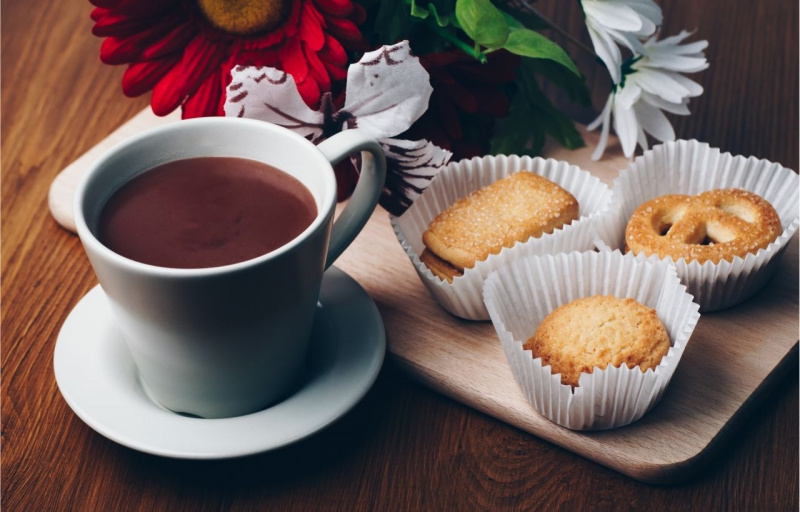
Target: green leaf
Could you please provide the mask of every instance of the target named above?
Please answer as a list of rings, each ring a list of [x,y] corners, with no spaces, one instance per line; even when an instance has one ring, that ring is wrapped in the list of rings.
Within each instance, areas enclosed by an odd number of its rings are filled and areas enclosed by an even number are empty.
[[[453,15],[441,16],[438,11],[436,7],[433,3],[429,3],[428,9],[432,15],[438,26],[443,28],[451,24],[457,26],[457,21]]]
[[[411,8],[410,12],[411,16],[421,19],[426,19],[430,14],[428,10],[423,7],[417,5],[416,0],[411,0]]]
[[[455,25],[456,20],[452,14],[444,16],[439,14],[438,10],[435,4],[431,2],[428,3],[427,7],[423,7],[417,4],[416,0],[411,0],[411,15],[422,20],[429,20],[435,22],[440,27],[444,28],[451,24]]]
[[[500,10],[495,7],[489,0],[457,0],[455,8],[455,15],[459,25],[470,38],[478,44],[490,48],[502,48],[509,36],[509,28],[505,18]]]
[[[580,73],[572,60],[561,47],[544,36],[531,30],[523,28],[516,28],[511,31],[506,42],[503,46],[506,50],[521,56],[539,59],[548,59],[558,63],[570,70],[576,75],[580,76]]]

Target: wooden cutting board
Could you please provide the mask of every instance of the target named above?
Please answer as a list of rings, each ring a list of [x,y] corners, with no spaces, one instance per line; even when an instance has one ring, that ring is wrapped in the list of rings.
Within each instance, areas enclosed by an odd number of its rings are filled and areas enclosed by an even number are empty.
[[[537,414],[519,391],[491,323],[459,320],[442,310],[428,294],[395,237],[385,211],[378,209],[355,242],[336,263],[360,282],[376,302],[386,325],[389,352],[410,374],[432,388],[478,410],[638,480],[656,483],[669,483],[690,478],[731,439],[763,399],[779,385],[793,385],[781,378],[798,364],[798,239],[793,238],[774,278],[759,294],[735,308],[702,316],[673,379],[660,404],[638,422],[618,429],[598,432],[574,432],[556,425]],[[75,185],[90,163],[116,142],[150,127],[179,120],[177,116],[158,118],[144,110],[67,168],[52,183],[49,199],[52,214],[63,227],[74,231],[71,204]],[[592,162],[590,156],[597,135],[584,133],[589,147],[574,151],[550,147],[547,156],[568,161],[594,173],[608,184],[627,163],[614,142],[602,162]]]

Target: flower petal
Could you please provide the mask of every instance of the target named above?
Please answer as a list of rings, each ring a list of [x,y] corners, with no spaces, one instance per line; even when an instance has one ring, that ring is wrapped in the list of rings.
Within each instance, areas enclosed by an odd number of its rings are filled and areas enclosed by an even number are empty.
[[[614,29],[631,32],[640,30],[642,27],[642,19],[632,8],[620,2],[614,2],[592,1],[587,0],[582,3],[586,17],[592,19],[604,27]]]
[[[681,33],[656,41],[654,37],[652,44],[656,46],[678,47],[676,46],[693,33],[682,29]]]
[[[303,82],[308,76],[309,70],[307,61],[302,51],[300,39],[289,39],[279,52],[280,60],[280,67],[285,71],[292,75],[297,83]]]
[[[662,25],[663,19],[662,11],[659,5],[652,0],[615,0],[615,1],[626,4],[640,15],[650,21],[657,26]]]
[[[346,66],[348,59],[346,52],[338,40],[327,34],[325,36],[325,44],[320,52],[320,56],[323,62],[332,64],[338,67],[342,67]]]
[[[231,83],[228,87],[224,107],[225,115],[243,117],[262,120],[288,128],[315,142],[322,134],[323,114],[308,107],[298,91],[295,80],[290,74],[273,68],[236,66],[231,72],[232,78]]]
[[[325,43],[325,36],[323,29],[315,15],[314,9],[309,1],[305,1],[303,9],[303,15],[300,23],[298,36],[308,48],[315,52],[317,52],[322,49]]]
[[[689,91],[684,87],[667,72],[650,69],[644,69],[627,76],[626,83],[635,83],[644,90],[673,103],[681,103],[683,98],[687,97]]]
[[[221,52],[214,42],[209,41],[203,37],[195,37],[187,46],[180,62],[171,69],[154,87],[151,102],[152,110],[158,115],[166,115],[182,104],[185,99],[196,91],[206,78],[211,73],[222,63],[224,52]]]
[[[328,26],[328,32],[334,36],[341,40],[356,42],[361,40],[362,36],[358,28],[354,22],[348,19],[342,18],[327,18]]]
[[[624,155],[629,158],[633,155],[636,146],[638,127],[638,123],[633,109],[625,109],[620,106],[619,102],[615,101],[613,105],[613,116],[614,128],[622,146]]]
[[[687,92],[687,97],[696,97],[701,95],[704,90],[702,86],[693,80],[680,74],[675,72],[671,72],[667,71],[666,74],[671,78],[680,84]]]
[[[297,88],[305,103],[312,106],[318,106],[322,93],[318,83],[313,77],[309,76],[304,81],[297,83]]]
[[[640,102],[634,105],[634,111],[637,119],[642,129],[657,139],[662,142],[671,141],[675,140],[675,133],[671,124],[661,110],[645,102]]]
[[[625,46],[633,52],[637,54],[645,54],[646,50],[644,44],[640,41],[637,33],[620,31],[612,29],[608,29],[607,34],[615,41]]]
[[[627,82],[624,87],[617,91],[615,102],[618,103],[621,108],[630,109],[639,99],[642,92],[641,88],[637,86],[634,82]]]
[[[637,134],[637,143],[642,147],[643,151],[647,151],[649,148],[647,137],[643,128],[639,126]]]
[[[323,63],[319,58],[316,52],[309,48],[303,43],[304,54],[309,64],[310,75],[309,79],[313,79],[317,82],[318,86],[321,91],[330,91],[331,85],[331,81],[327,71]]]
[[[152,89],[167,73],[171,69],[180,62],[181,56],[179,56],[134,63],[129,66],[123,74],[122,83],[123,93],[129,97],[136,97]]]
[[[114,36],[119,37],[126,37],[138,33],[158,24],[167,18],[186,20],[186,14],[180,7],[176,8],[172,3],[167,2],[162,5],[134,4],[129,9],[125,6],[109,9],[97,8],[92,13],[92,18],[95,22],[92,31],[93,35],[100,37]]]
[[[433,144],[426,140],[406,140],[386,138],[379,141],[387,158],[387,176],[381,201],[381,205],[393,215],[401,215],[425,189],[430,184],[432,179],[444,168],[452,156],[452,153]]]
[[[621,72],[620,68],[622,63],[621,54],[618,47],[608,35],[603,32],[596,30],[591,23],[587,23],[587,28],[596,53],[606,66],[614,84],[618,84],[621,79]]]
[[[646,102],[660,109],[673,114],[682,115],[689,115],[690,113],[687,104],[689,99],[684,99],[682,103],[675,103],[669,102],[660,97],[645,91],[642,92],[641,100]]]
[[[602,156],[607,145],[609,133],[611,111],[613,106],[614,98],[613,92],[609,97],[600,116],[588,126],[588,130],[595,130],[602,122],[602,130],[598,144],[591,158],[595,161],[599,160]]]
[[[353,9],[353,2],[350,0],[313,0],[316,7],[328,14],[341,17],[349,15]]]
[[[391,46],[384,46],[374,51],[366,53],[359,62],[349,66],[344,110],[355,116],[358,127],[374,138],[390,137],[406,131],[426,110],[433,90],[429,82],[429,75],[421,65],[418,58],[412,55],[408,42],[405,41]]]
[[[169,19],[137,34],[125,38],[107,37],[101,47],[100,57],[102,62],[112,65],[159,58],[185,48],[188,43],[197,33],[196,27],[189,23],[181,23],[176,26],[175,20]]]
[[[692,73],[701,71],[707,69],[709,65],[705,57],[691,57],[678,55],[664,54],[651,55],[646,64],[646,68],[657,68],[685,73]]]
[[[197,91],[186,100],[182,106],[182,119],[210,116],[217,116],[222,114],[222,92],[223,90],[222,71],[221,67],[206,78]]]

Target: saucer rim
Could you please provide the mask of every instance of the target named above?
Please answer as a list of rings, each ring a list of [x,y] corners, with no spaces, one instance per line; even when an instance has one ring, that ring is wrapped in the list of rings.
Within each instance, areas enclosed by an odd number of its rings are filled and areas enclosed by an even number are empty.
[[[84,313],[89,301],[96,300],[98,295],[105,299],[105,294],[99,283],[87,292],[73,308],[60,328],[54,350],[53,361],[56,384],[62,397],[77,417],[98,434],[118,444],[140,452],[168,458],[190,460],[215,460],[239,458],[268,452],[289,446],[320,432],[345,415],[359,403],[375,383],[385,360],[386,348],[386,335],[383,321],[375,303],[359,283],[339,268],[333,266],[324,273],[320,302],[324,306],[332,303],[325,296],[326,280],[331,287],[335,283],[338,287],[337,293],[343,291],[355,295],[347,304],[338,306],[374,322],[372,328],[365,330],[362,322],[356,330],[351,327],[343,335],[340,323],[341,311],[333,311],[327,321],[336,325],[337,344],[348,341],[354,334],[363,340],[362,354],[368,360],[362,367],[357,386],[329,411],[321,421],[303,428],[302,421],[296,435],[252,443],[248,446],[234,450],[205,451],[199,450],[177,450],[156,446],[150,441],[131,437],[113,426],[98,420],[70,390],[62,360],[65,350],[75,350],[65,338],[75,329],[69,320]],[[208,423],[213,422],[222,432],[227,422],[251,422],[255,425],[260,419],[267,427],[271,409],[287,403],[296,402],[306,387],[313,387],[332,370],[343,363],[338,360],[326,368],[327,372],[316,376],[294,394],[275,406],[251,414],[229,418],[204,419],[200,418],[184,418],[188,420]],[[165,410],[159,404],[148,402],[153,409],[168,414],[173,418],[178,415]],[[137,383],[139,378],[136,372]]]

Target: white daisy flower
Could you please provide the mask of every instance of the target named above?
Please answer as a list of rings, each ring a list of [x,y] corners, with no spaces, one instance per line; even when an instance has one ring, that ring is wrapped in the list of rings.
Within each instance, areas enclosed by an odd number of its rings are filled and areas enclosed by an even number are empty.
[[[586,23],[596,54],[604,63],[608,69],[614,83],[620,83],[622,76],[620,72],[622,61],[621,53],[617,44],[622,44],[637,54],[645,54],[644,47],[641,41],[655,33],[656,29],[662,22],[662,13],[660,7],[652,0],[581,0],[582,5],[586,18]]]
[[[702,95],[702,86],[681,74],[698,72],[708,68],[708,63],[703,52],[708,43],[704,40],[685,44],[679,44],[691,34],[683,30],[680,34],[658,41],[655,36],[643,44],[645,54],[631,58],[620,68],[621,83],[615,85],[600,116],[587,127],[592,131],[602,124],[601,137],[592,158],[597,161],[602,155],[606,147],[612,115],[614,130],[619,138],[626,158],[632,156],[638,143],[644,150],[648,149],[646,133],[663,142],[676,139],[673,127],[662,111],[680,115],[689,115],[688,99]]]

